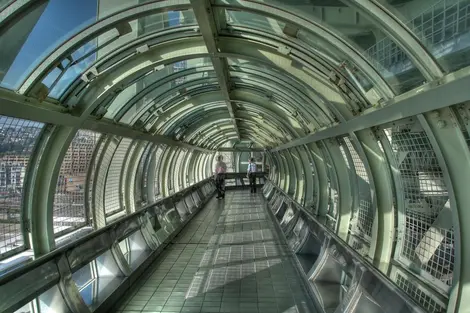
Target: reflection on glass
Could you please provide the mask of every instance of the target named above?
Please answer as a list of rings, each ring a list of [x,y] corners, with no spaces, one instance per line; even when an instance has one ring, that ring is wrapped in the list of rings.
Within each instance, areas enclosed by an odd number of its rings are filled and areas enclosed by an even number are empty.
[[[60,79],[53,87],[49,96],[56,98],[61,96],[68,86],[78,77],[82,74],[84,70],[97,61],[116,51],[120,47],[144,35],[157,32],[173,27],[195,24],[195,18],[192,10],[187,10],[183,11],[170,11],[143,17],[139,19],[128,22],[128,28],[124,27],[119,31],[116,29],[112,29],[89,42],[75,51],[72,55],[72,62],[67,65],[62,72]],[[49,86],[46,79],[45,84]]]
[[[62,43],[79,31],[96,21],[97,13],[97,0],[84,0],[80,1],[72,0],[49,0],[46,5],[40,6],[27,15],[26,17],[19,20],[6,34],[2,34],[0,41],[2,47],[8,55],[6,64],[2,64],[1,68],[5,75],[0,77],[1,81],[0,86],[11,89],[17,89],[30,72],[39,65],[40,61]],[[19,42],[18,39],[11,41],[5,41],[10,37],[17,36],[22,34],[21,38],[27,39]],[[24,33],[24,29],[28,29],[28,33]]]
[[[247,27],[256,29],[260,29],[268,32],[278,34],[282,34],[285,23],[277,20],[260,15],[248,12],[240,11],[226,10],[226,15],[227,23],[231,25],[239,25]]]
[[[89,263],[72,274],[72,278],[74,281],[76,285],[79,290],[89,283],[90,283],[93,278],[92,271],[92,263]]]
[[[118,119],[121,123],[130,124],[134,124],[138,118],[143,121],[147,119],[153,111],[158,109],[169,99],[176,95],[178,91],[176,87],[184,83],[197,79],[214,77],[214,73],[206,71],[196,72],[196,73],[178,77],[166,83],[159,83],[159,78],[163,78],[181,70],[186,69],[207,66],[207,70],[212,70],[212,66],[208,66],[205,59],[203,63],[199,63],[201,59],[190,59],[165,67],[165,68],[150,75],[143,80],[137,82],[125,89],[122,93],[126,93],[128,95],[119,95],[112,103],[108,112],[113,112],[106,115],[104,117]],[[123,117],[119,119],[120,115],[116,115],[117,111],[122,109],[129,100],[135,96],[129,104],[130,106],[124,111],[120,112]],[[171,94],[167,91],[174,90]],[[181,67],[181,69],[175,68],[176,66]]]
[[[339,68],[345,76],[350,78],[363,94],[368,98],[371,103],[375,103],[379,98],[370,79],[357,67],[352,59],[346,54],[314,33],[306,29],[300,29],[297,33],[296,37],[304,47],[313,51],[322,59],[335,67]],[[234,26],[238,25],[263,30],[284,37],[283,30],[285,23],[253,13],[244,13],[233,11],[227,11],[227,23]],[[268,68],[263,63],[237,59],[233,59],[229,64],[230,65],[249,63],[254,63],[257,67]],[[247,20],[247,16],[253,17],[253,20]],[[270,71],[276,69],[269,67]]]
[[[33,312],[32,305],[32,303],[29,303],[25,305],[21,308],[15,311],[14,313],[29,313]]]
[[[23,196],[23,190],[28,163],[32,152],[43,126],[41,123],[2,116],[0,116],[0,218],[1,222],[0,233],[0,259],[2,258],[2,254],[23,246],[23,238],[21,230],[21,211]]]
[[[70,312],[67,306],[64,301],[60,290],[57,285],[40,295],[38,299],[39,301],[39,311],[42,313],[66,313]]]
[[[332,29],[350,41],[372,64],[376,69],[386,80],[395,92],[402,93],[421,85],[425,80],[421,73],[419,72],[406,54],[381,30],[380,26],[372,22],[368,17],[343,3],[339,1],[330,1],[322,5],[317,5],[302,1],[293,1],[285,2],[277,1],[276,6],[284,7],[293,13],[304,16],[308,15],[311,19]],[[243,19],[246,13],[236,12],[234,20],[246,27],[254,27],[255,24],[259,29],[276,33],[283,30],[284,23],[278,21],[273,23],[272,19],[259,15],[255,15],[252,20],[257,22],[249,22]],[[231,25],[231,18],[234,14],[229,12],[227,16],[227,23]],[[237,1],[233,1],[233,5],[236,5]],[[308,28],[303,30],[309,32]]]
[[[380,2],[383,4],[413,31],[443,67],[449,72],[457,70],[470,64],[470,1],[466,0],[433,0],[421,1],[417,0],[401,1],[381,0]]]

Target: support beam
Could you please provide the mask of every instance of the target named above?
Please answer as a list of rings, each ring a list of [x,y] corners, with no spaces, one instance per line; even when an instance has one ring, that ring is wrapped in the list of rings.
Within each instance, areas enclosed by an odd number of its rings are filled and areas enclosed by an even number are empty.
[[[470,69],[463,69],[461,71],[447,75],[441,80],[436,83],[429,83],[418,89],[416,89],[407,94],[397,97],[389,102],[382,108],[367,112],[362,115],[332,127],[327,128],[295,140],[289,143],[281,145],[273,149],[273,151],[280,151],[288,148],[350,133],[399,120],[405,118],[457,104],[470,101],[470,95],[467,91],[470,81]]]
[[[236,133],[240,140],[240,133],[236,121],[234,106],[230,99],[230,86],[231,86],[227,60],[218,56],[217,39],[218,32],[213,13],[210,1],[206,0],[190,0],[191,4],[202,35],[206,44],[209,55],[210,54],[214,69],[219,82],[220,88],[232,121]]]
[[[217,151],[220,152],[262,152],[266,150],[262,148],[238,148],[234,147],[236,148],[218,148]]]
[[[46,101],[40,103],[36,100],[26,96],[18,95],[10,91],[0,89],[0,115],[2,115],[45,123],[68,127],[74,127],[92,130],[97,132],[115,135],[157,143],[163,143],[169,145],[182,147],[203,152],[210,152],[210,150],[178,141],[173,140],[169,137],[161,135],[154,135],[140,131],[128,126],[116,124],[103,120],[97,120],[92,117],[88,117],[84,122],[80,117],[72,115],[63,107]]]

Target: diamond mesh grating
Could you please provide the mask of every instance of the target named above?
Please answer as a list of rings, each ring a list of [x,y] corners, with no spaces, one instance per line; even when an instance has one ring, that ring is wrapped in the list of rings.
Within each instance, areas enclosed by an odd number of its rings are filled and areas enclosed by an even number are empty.
[[[348,137],[343,137],[344,141],[349,152],[352,160],[356,175],[357,183],[359,206],[354,212],[351,224],[352,230],[355,234],[362,237],[369,242],[372,234],[372,228],[375,212],[372,203],[372,197],[370,183],[368,174],[364,164],[356,149]]]
[[[441,282],[437,282],[423,274],[431,283],[440,287],[452,285],[452,280],[454,257],[454,235],[452,223],[451,210],[447,191],[442,172],[432,146],[425,132],[421,130],[411,130],[411,126],[386,130],[391,141],[392,148],[400,171],[403,187],[405,206],[404,225],[399,223],[399,227],[404,227],[404,235],[401,239],[401,244],[399,252],[400,259],[413,263]]]
[[[336,222],[338,211],[338,206],[337,208],[338,200],[338,185],[337,181],[336,172],[333,167],[333,163],[328,152],[325,148],[322,148],[323,156],[326,162],[327,166],[328,189],[329,193],[329,209],[327,215],[330,216],[333,223],[328,223],[328,225],[335,229]]]
[[[160,188],[160,180],[161,182],[160,174],[162,163],[163,152],[164,152],[166,148],[167,147],[163,145],[159,145],[155,153],[156,157],[155,155],[156,160],[155,164],[156,170],[155,168],[154,186],[155,198],[159,200],[162,196]]]
[[[131,139],[127,138],[123,138],[120,142],[118,146],[115,151],[110,164],[106,179],[105,194],[105,211],[107,215],[112,214],[121,210],[120,200],[121,196],[121,186],[120,181],[121,177],[121,173],[127,152],[132,141]]]
[[[60,170],[55,194],[53,210],[53,230],[56,235],[65,231],[69,231],[86,224],[85,199],[85,190],[87,174],[91,161],[94,150],[101,134],[86,130],[79,130],[73,139],[64,157]]]
[[[0,191],[2,195],[0,199],[0,257],[6,253],[23,247],[24,243],[21,228],[21,212],[23,197],[23,191],[26,172],[30,157],[44,124],[36,122],[1,116],[0,117]]]
[[[433,297],[425,292],[423,288],[421,288],[413,283],[408,279],[403,276],[397,272],[395,281],[397,285],[416,301],[424,308],[430,313],[441,313],[446,311],[445,307],[437,302]]]

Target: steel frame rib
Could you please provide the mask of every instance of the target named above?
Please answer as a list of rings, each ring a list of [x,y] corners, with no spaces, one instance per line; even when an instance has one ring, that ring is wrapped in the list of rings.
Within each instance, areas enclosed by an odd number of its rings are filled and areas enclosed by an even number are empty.
[[[228,68],[228,64],[226,59],[222,58],[217,55],[219,51],[217,45],[216,39],[218,32],[210,2],[206,0],[190,0],[191,4],[202,35],[206,44],[208,52],[211,56],[212,63],[218,79],[220,87],[222,93],[233,124],[234,128],[240,141],[240,132],[239,132],[235,116],[235,108],[230,99],[230,86],[231,86]]]
[[[47,102],[42,102],[40,106],[35,100],[25,96],[15,94],[15,93],[0,88],[0,115],[9,116],[24,119],[32,120],[44,123],[57,125],[61,126],[82,128],[104,133],[126,137],[133,139],[141,139],[156,143],[162,143],[166,144],[204,152],[209,152],[210,150],[171,139],[172,138],[162,135],[154,135],[143,132],[124,125],[116,124],[101,120],[97,120],[90,116],[83,121],[80,117],[69,114],[64,108]]]
[[[439,84],[429,83],[418,90],[414,90],[389,102],[385,107],[369,112],[334,126],[303,137],[286,144],[276,147],[271,151],[279,151],[293,147],[306,144],[373,127],[413,116],[427,112],[440,109],[460,103],[470,101],[470,95],[467,91],[470,81],[469,69],[467,68],[455,73],[449,74],[439,81]]]

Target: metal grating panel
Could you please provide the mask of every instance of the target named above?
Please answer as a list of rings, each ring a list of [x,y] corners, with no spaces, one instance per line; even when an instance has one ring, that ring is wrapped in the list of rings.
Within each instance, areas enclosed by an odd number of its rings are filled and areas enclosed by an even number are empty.
[[[401,273],[397,272],[395,279],[395,283],[411,297],[430,313],[441,313],[446,311],[445,306],[437,301],[432,295],[427,293],[424,288],[414,283],[409,279],[402,275]]]
[[[99,148],[99,154],[96,156],[101,160],[97,167],[97,173],[95,174],[96,180],[93,181],[93,185],[95,197],[94,210],[98,211],[104,210],[104,197],[106,178],[113,155],[116,149],[117,145],[119,141],[116,137],[112,137],[108,140],[103,142]],[[95,224],[99,224],[104,225],[106,221],[95,221]]]
[[[445,290],[452,285],[452,280],[454,257],[454,236],[448,192],[444,181],[443,174],[432,146],[425,132],[421,129],[413,129],[416,125],[410,124],[399,128],[387,129],[386,133],[391,141],[392,149],[398,165],[401,177],[405,202],[405,211],[398,223],[399,229],[404,235],[399,237],[397,255],[399,260],[406,265],[421,268],[421,276],[440,288]]]
[[[135,149],[139,149],[135,152],[134,161],[135,162],[128,165],[132,166],[129,173],[130,177],[127,178],[128,182],[125,183],[130,185],[129,205],[134,205],[135,206],[131,209],[135,211],[135,207],[136,199],[140,198],[140,193],[139,195],[134,192],[136,182],[137,172],[139,168],[140,164],[139,160],[140,160],[144,152],[144,149],[141,142],[135,144]],[[131,157],[131,154],[128,155]]]
[[[155,155],[156,160],[155,165],[156,169],[155,170],[154,189],[155,195],[156,200],[162,198],[162,196],[160,188],[160,179],[161,179],[160,175],[162,163],[162,159],[164,151],[165,151],[166,147],[165,145],[159,145],[155,153],[156,157]]]
[[[326,162],[327,168],[328,189],[329,195],[328,207],[328,211],[327,215],[330,217],[327,225],[333,229],[335,229],[336,225],[338,210],[338,184],[337,180],[336,171],[333,167],[334,166],[328,151],[323,143],[322,150],[323,156]]]
[[[57,183],[55,194],[53,210],[53,229],[56,236],[86,224],[85,199],[85,190],[87,174],[91,161],[94,150],[101,134],[86,130],[79,130],[71,142],[62,162]]]
[[[131,139],[127,138],[123,138],[115,151],[107,174],[105,192],[105,211],[107,215],[112,214],[119,211],[123,209],[121,206],[120,201],[121,194],[120,185],[121,173],[127,152],[132,141]]]
[[[354,167],[356,175],[357,183],[359,205],[357,209],[355,209],[350,226],[352,232],[370,242],[370,238],[372,234],[372,227],[375,213],[373,209],[370,183],[367,171],[363,162],[356,149],[348,137],[344,137],[344,142],[345,142],[351,157]]]
[[[183,188],[182,179],[181,181],[182,174],[181,170],[184,170],[183,165],[183,161],[186,154],[186,150],[180,150],[176,158],[176,160],[173,171],[170,170],[170,175],[173,176],[174,181],[175,192],[177,192]]]
[[[27,168],[31,154],[44,124],[35,122],[2,116],[0,116],[0,191],[2,195],[0,199],[0,257],[4,256],[8,253],[23,248],[24,244],[21,228],[21,213],[23,197],[23,191]]]

